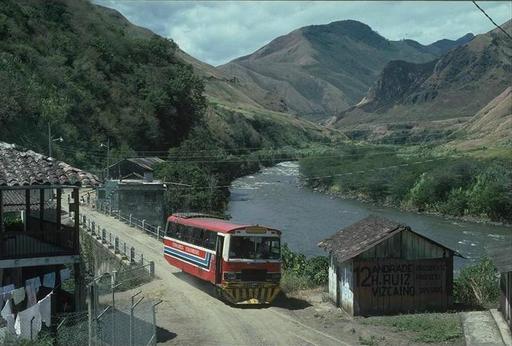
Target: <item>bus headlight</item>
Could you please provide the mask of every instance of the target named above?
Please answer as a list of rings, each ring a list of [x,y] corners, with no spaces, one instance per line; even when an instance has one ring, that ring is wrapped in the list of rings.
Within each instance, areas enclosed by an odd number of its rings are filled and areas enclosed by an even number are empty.
[[[232,281],[236,280],[237,276],[235,272],[225,272],[224,275],[224,280],[228,281]]]

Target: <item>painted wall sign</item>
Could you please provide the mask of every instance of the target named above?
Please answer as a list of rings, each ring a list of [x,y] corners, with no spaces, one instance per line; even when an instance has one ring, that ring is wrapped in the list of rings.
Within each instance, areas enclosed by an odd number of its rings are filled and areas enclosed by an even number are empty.
[[[448,294],[446,282],[447,274],[447,259],[439,259],[410,260],[388,259],[379,259],[360,261],[354,261],[355,288],[358,305],[361,312],[405,312],[409,311],[442,308],[446,307]]]

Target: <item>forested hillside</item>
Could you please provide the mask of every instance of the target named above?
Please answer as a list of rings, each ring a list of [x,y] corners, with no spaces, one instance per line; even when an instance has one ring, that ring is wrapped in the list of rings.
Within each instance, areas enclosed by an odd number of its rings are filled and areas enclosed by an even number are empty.
[[[0,139],[20,144],[41,152],[47,152],[47,128],[50,123],[54,137],[63,137],[64,142],[54,144],[54,155],[65,155],[66,161],[88,166],[96,161],[101,142],[105,143],[108,137],[116,151],[145,150],[165,150],[180,143],[201,115],[205,106],[202,81],[194,75],[192,67],[176,57],[177,45],[144,29],[133,26],[117,12],[91,4],[87,1],[23,1],[5,0],[0,7],[0,106]]]

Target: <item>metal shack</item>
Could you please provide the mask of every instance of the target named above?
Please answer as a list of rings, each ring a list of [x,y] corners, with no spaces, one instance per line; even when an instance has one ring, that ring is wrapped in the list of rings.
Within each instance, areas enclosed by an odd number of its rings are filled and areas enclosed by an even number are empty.
[[[350,226],[337,232],[331,237],[320,242],[319,246],[329,252],[330,261],[329,274],[329,295],[333,302],[351,315],[375,315],[414,312],[415,311],[444,311],[452,304],[453,276],[453,256],[459,253],[415,232],[409,227],[381,217],[370,216]]]
[[[493,261],[500,274],[500,294],[499,309],[510,329],[512,330],[512,257],[512,243],[504,241],[486,249],[489,256]]]

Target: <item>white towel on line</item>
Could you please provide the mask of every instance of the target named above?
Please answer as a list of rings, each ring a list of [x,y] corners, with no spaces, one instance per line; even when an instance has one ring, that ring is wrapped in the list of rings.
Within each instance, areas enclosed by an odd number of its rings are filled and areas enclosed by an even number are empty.
[[[15,305],[16,305],[22,302],[25,298],[25,288],[23,287],[19,287],[21,288],[16,289],[11,292],[11,295],[13,299]]]
[[[26,280],[25,285],[26,286],[30,285],[34,287],[36,293],[38,292],[41,285],[41,281],[39,276]]]
[[[27,285],[26,288],[27,303],[27,307],[30,307],[36,304],[37,302],[37,298],[35,289],[33,285]]]
[[[50,292],[47,296],[38,302],[40,312],[41,316],[41,320],[44,322],[47,327],[51,326],[51,297],[53,292]]]
[[[25,310],[18,313],[14,325],[16,334],[21,338],[28,339],[35,339],[41,329],[42,324],[41,321],[40,307],[39,304],[36,304],[31,307]]]
[[[15,322],[14,315],[12,312],[10,300],[7,300],[5,305],[2,310],[0,314],[3,319],[7,322],[7,331],[12,334],[16,333],[15,332],[15,327],[14,329]]]
[[[52,273],[46,273],[43,278],[43,286],[50,288],[54,288],[55,286],[55,272],[50,272]]]
[[[69,279],[70,277],[70,270],[67,268],[65,268],[60,270],[60,279],[61,283]]]

